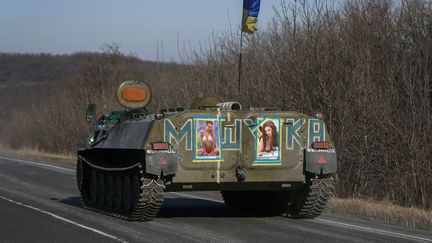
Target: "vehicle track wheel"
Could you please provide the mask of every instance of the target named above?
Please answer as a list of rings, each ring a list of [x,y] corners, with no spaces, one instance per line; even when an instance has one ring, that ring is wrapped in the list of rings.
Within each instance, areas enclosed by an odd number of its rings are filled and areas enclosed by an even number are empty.
[[[99,172],[98,174],[97,172],[97,201],[99,205],[104,205],[105,195],[104,196],[105,190],[105,176],[103,172]]]
[[[139,178],[137,176],[133,176],[135,177],[132,177],[131,184],[132,192],[132,196],[131,201],[132,199],[132,205],[134,205],[132,209],[133,210],[135,209],[138,202],[141,190],[141,187]]]
[[[330,178],[314,178],[312,179],[308,178],[305,187],[294,192],[290,196],[290,200],[287,206],[287,216],[294,218],[314,218],[320,215],[324,208],[327,202],[333,194],[334,188],[334,180],[331,176]]]
[[[81,192],[82,188],[82,164],[81,160],[78,159],[76,169],[76,179],[78,188]]]
[[[122,202],[122,209],[127,215],[130,211],[131,205],[131,185],[130,181],[129,176],[123,176]]]
[[[122,177],[120,176],[114,176],[114,196],[113,205],[116,210],[120,210],[121,208],[122,200],[121,196],[122,197],[121,191],[122,187]]]
[[[97,200],[97,174],[95,170],[93,169],[92,169],[90,174],[89,187],[89,194],[91,202],[95,203]]]
[[[111,208],[113,203],[114,191],[114,187],[113,176],[108,174],[104,177],[106,177],[105,194],[105,205],[107,208]]]

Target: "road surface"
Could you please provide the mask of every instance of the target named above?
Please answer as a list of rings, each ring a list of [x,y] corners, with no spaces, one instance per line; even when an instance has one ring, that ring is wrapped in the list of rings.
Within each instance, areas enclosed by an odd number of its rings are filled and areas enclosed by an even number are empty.
[[[78,188],[76,188],[75,171],[74,167],[52,165],[44,163],[0,157],[0,242],[432,242],[432,232],[420,231],[358,219],[325,215],[309,220],[295,220],[283,217],[273,217],[245,214],[226,209],[218,193],[212,192],[166,193],[166,199],[160,212],[156,219],[150,222],[128,222],[81,208]]]

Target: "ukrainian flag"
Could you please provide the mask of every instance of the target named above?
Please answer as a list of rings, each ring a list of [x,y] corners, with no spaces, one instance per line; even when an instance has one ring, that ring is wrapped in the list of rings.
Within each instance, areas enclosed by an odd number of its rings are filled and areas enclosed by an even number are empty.
[[[256,27],[257,19],[260,7],[260,0],[244,0],[243,3],[243,10],[242,27],[242,31],[245,32],[252,34],[253,33],[258,29]]]

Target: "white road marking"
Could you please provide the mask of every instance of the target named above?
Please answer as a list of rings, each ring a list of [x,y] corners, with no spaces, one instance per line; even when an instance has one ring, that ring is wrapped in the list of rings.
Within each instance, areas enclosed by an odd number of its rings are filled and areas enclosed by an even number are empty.
[[[112,239],[121,242],[126,243],[128,242],[115,236],[101,231],[96,229],[76,222],[62,217],[55,214],[26,204],[1,196],[0,197],[0,198],[7,201],[23,207],[29,208],[39,212],[42,213],[46,214],[60,220],[77,226],[96,233]]]
[[[315,220],[342,226],[349,228],[372,232],[387,235],[389,236],[400,237],[407,239],[411,239],[423,241],[428,242],[432,242],[432,238],[426,238],[413,235],[406,234],[400,233],[384,230],[375,229],[368,227],[361,226],[344,223],[323,219],[317,218],[319,219],[315,219]],[[171,192],[169,193],[174,194],[185,197],[194,198],[220,203],[224,203],[224,201],[220,200],[211,199],[203,197],[186,194],[182,193],[175,192]]]
[[[41,163],[32,161],[25,160],[12,158],[1,156],[0,155],[0,159],[8,160],[23,163],[30,164],[42,167],[54,168],[56,169],[65,171],[75,173],[75,170],[70,169],[58,166],[46,164]]]
[[[394,232],[385,230],[381,230],[368,227],[361,226],[344,223],[339,222],[330,220],[323,219],[317,218],[319,219],[314,219],[316,220],[324,222],[338,225],[350,228],[352,228],[366,231],[373,232],[390,236],[399,237],[401,237],[407,239],[411,239],[423,241],[428,242],[432,242],[432,238],[427,238],[401,233]]]
[[[401,237],[409,239],[419,240],[427,242],[432,242],[432,238],[427,238],[406,234],[389,231],[383,230],[375,229],[368,227],[361,226],[355,225],[329,220],[319,218],[314,220],[325,222],[338,225],[350,228],[356,229],[388,235],[397,237]],[[105,233],[92,228],[79,224],[69,220],[45,211],[35,208],[31,206],[20,203],[0,196],[3,199],[23,206],[28,207],[47,214],[65,221],[93,231],[99,233],[99,232],[104,235],[109,235]],[[0,159],[10,160],[33,165],[37,166],[54,168],[60,170],[75,173],[75,170],[69,169],[63,167],[45,164],[26,160],[10,158],[6,157],[0,156]],[[214,202],[219,203],[224,203],[224,201],[197,196],[176,192],[169,192],[170,194],[174,194],[179,196],[200,199]],[[126,241],[119,239],[114,236],[116,240],[123,242],[127,242]]]

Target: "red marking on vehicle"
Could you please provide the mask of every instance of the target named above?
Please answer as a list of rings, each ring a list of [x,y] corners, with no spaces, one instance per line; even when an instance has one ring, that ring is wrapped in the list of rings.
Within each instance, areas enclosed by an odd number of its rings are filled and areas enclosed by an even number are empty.
[[[316,141],[312,143],[312,148],[317,149],[328,149],[329,147],[329,142],[327,141]]]
[[[326,164],[327,162],[324,156],[322,154],[316,163],[317,164]]]
[[[168,163],[164,156],[161,156],[159,161],[160,165],[164,165],[164,166],[168,165]]]
[[[155,150],[168,150],[170,148],[168,143],[162,142],[157,142],[152,144],[152,149]]]

